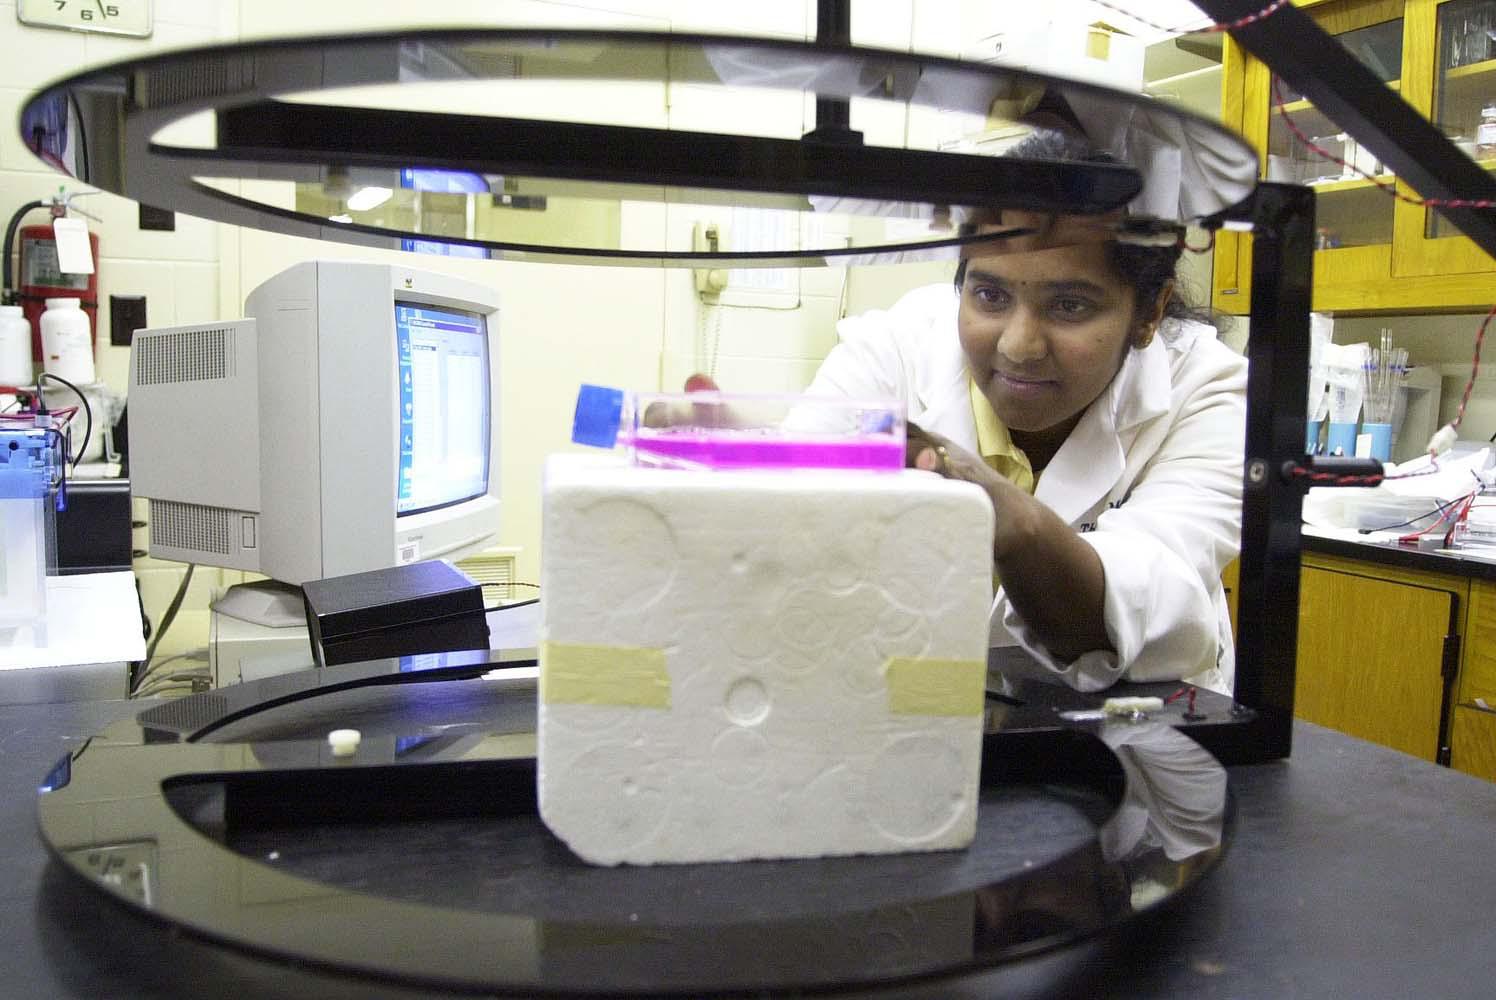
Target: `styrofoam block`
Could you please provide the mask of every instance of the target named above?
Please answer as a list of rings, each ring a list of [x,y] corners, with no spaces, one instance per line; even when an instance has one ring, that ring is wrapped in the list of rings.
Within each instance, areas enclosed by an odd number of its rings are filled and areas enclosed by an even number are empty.
[[[541,679],[538,736],[538,791],[541,816],[581,858],[600,864],[690,862],[959,848],[970,843],[975,828],[991,575],[992,510],[980,488],[923,473],[749,472],[719,473],[637,468],[613,456],[557,455],[547,462],[543,493]]]

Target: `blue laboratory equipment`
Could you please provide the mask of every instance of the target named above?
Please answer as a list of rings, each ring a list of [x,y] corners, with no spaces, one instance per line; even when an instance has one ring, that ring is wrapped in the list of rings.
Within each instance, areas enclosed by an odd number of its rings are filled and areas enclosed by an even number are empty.
[[[46,617],[46,577],[55,565],[55,511],[63,501],[62,435],[51,424],[50,418],[38,417],[34,423],[0,423],[0,627],[34,626],[40,628]]]

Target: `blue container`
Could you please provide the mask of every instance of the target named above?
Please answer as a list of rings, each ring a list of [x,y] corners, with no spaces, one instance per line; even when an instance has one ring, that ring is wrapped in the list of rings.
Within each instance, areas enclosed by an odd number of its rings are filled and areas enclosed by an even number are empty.
[[[48,502],[58,450],[54,445],[58,433],[47,426],[0,427],[0,627],[28,626],[42,628],[46,613],[46,576],[54,563]]]
[[[1390,460],[1392,429],[1391,425],[1387,423],[1364,423],[1360,432],[1371,436],[1370,457],[1386,462]]]
[[[1305,451],[1307,455],[1316,455],[1320,453],[1320,441],[1323,425],[1323,420],[1306,421],[1306,438]]]
[[[1335,455],[1354,456],[1356,440],[1358,426],[1356,422],[1340,422],[1330,421],[1325,454]]]

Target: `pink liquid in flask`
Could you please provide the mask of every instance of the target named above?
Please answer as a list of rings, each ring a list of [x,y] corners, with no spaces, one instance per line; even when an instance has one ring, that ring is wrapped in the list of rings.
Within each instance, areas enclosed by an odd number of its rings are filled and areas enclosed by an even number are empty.
[[[701,467],[728,470],[817,468],[847,470],[899,470],[905,466],[905,443],[892,433],[873,433],[851,436],[820,436],[758,430],[676,428],[637,428],[630,434],[619,434],[619,442],[632,445],[639,463],[687,467]]]
[[[584,385],[580,387],[571,438],[576,443],[605,448],[629,445],[637,464],[686,469],[759,470],[827,469],[842,470],[898,470],[904,468],[905,426],[903,404],[890,400],[857,400],[834,397],[728,395],[719,393],[634,394],[606,387]]]

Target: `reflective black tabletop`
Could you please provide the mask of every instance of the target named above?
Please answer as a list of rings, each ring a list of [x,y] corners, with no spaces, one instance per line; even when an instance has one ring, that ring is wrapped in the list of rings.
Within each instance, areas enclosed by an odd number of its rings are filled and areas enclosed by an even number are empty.
[[[911,986],[1064,953],[1176,900],[1219,860],[1229,822],[1225,771],[1198,744],[1169,725],[1182,708],[1171,706],[1157,718],[1069,724],[1052,708],[1053,727],[1004,729],[1026,711],[999,700],[989,705],[977,839],[966,851],[749,863],[602,868],[583,863],[546,829],[536,813],[534,781],[534,689],[522,652],[442,654],[296,673],[162,703],[109,727],[58,763],[37,803],[42,835],[60,865],[142,918],[159,920],[237,952],[431,989],[534,995],[760,995]],[[364,733],[356,756],[335,759],[324,736],[347,725]]]

